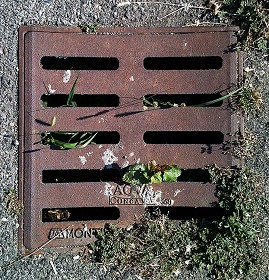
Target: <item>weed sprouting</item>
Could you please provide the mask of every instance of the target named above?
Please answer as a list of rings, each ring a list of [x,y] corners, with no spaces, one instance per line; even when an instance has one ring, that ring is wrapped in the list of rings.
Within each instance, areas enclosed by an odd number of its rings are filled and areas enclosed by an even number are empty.
[[[97,32],[98,25],[97,24],[97,23],[88,24],[86,23],[82,23],[84,24],[80,24],[79,27],[81,28],[82,32],[89,33],[93,33]]]
[[[266,232],[261,221],[269,214],[269,204],[259,183],[260,178],[248,169],[224,169],[213,165],[208,168],[213,183],[217,185],[216,195],[219,200],[219,206],[224,210],[225,214],[220,221],[200,221],[194,220],[174,222],[158,211],[152,214],[147,212],[134,224],[126,228],[120,228],[115,225],[108,225],[104,231],[98,231],[96,243],[91,248],[91,258],[96,261],[101,262],[115,269],[135,269],[137,274],[146,279],[176,279],[178,274],[188,268],[197,267],[206,272],[215,279],[245,279],[249,277],[257,277],[258,272],[265,268],[262,261],[265,256],[265,250],[261,241]]]
[[[156,99],[154,95],[152,96],[147,97],[149,98],[145,98],[145,96],[142,98],[144,106],[148,106],[156,108],[162,108],[181,107],[186,107],[188,106],[187,102],[184,102],[180,104],[174,104],[168,101],[169,102],[164,102],[157,98]],[[228,98],[236,95],[242,91],[242,89],[241,87],[219,98],[206,102],[194,105],[191,105],[191,107],[204,107],[212,105],[220,102]]]
[[[95,144],[93,140],[97,134],[97,131],[96,133],[90,132],[77,132],[59,131],[56,131],[52,132],[47,132],[41,133],[41,143],[44,145],[49,145],[58,149],[65,149],[84,148],[90,144]]]
[[[254,1],[244,0],[222,0],[221,3],[221,11],[228,12],[234,24],[239,25],[242,31],[239,35],[239,39],[244,42],[245,46],[252,46],[262,51],[268,51],[269,33],[268,15],[269,2],[266,0],[258,0]],[[221,12],[217,14],[221,17],[222,16]]]
[[[249,114],[249,113],[253,113],[260,110],[263,102],[262,100],[261,93],[257,90],[253,88],[248,86],[243,86],[238,96],[238,105],[244,113]]]
[[[159,184],[163,182],[176,182],[181,173],[181,171],[177,165],[160,165],[158,164],[154,161],[150,161],[149,163],[145,164],[135,164],[129,167],[127,171],[123,176],[122,180],[127,183],[133,185],[140,185],[152,183]]]

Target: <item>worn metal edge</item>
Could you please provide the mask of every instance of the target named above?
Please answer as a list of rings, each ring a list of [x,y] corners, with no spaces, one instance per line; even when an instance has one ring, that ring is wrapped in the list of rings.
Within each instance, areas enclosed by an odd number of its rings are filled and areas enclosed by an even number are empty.
[[[101,27],[97,28],[96,32],[91,32],[87,33],[82,31],[81,27],[70,26],[72,27],[62,26],[52,26],[30,25],[26,25],[19,28],[21,33],[34,32],[45,32],[60,33],[64,32],[69,33],[80,33],[89,35],[94,34],[104,35],[109,34],[113,35],[116,34],[128,35],[137,34],[135,35],[144,34],[165,34],[188,33],[198,33],[219,32],[235,32],[239,31],[239,27],[235,26],[219,27],[213,26],[207,27],[209,26],[203,26],[169,27]]]
[[[18,107],[19,111],[18,126],[19,151],[18,156],[18,192],[19,199],[22,203],[24,199],[23,191],[24,183],[23,179],[24,161],[24,157],[23,153],[24,147],[24,37],[27,30],[26,28],[19,28],[18,33],[18,62],[19,72],[18,95]],[[18,241],[18,249],[24,253],[23,236],[23,213],[19,218]]]

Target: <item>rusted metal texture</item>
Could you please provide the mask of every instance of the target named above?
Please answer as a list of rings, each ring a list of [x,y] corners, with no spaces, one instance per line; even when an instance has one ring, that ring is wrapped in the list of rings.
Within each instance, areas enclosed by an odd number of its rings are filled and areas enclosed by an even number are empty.
[[[186,95],[195,100],[195,94],[219,94],[224,95],[236,88],[241,70],[237,52],[232,52],[231,47],[236,43],[235,28],[196,27],[190,28],[128,29],[100,29],[97,34],[84,34],[77,28],[22,27],[19,32],[20,38],[19,54],[20,58],[20,155],[19,159],[20,197],[23,201],[25,208],[21,223],[21,245],[27,249],[35,249],[50,240],[46,247],[52,247],[88,244],[94,229],[103,227],[108,222],[116,223],[120,226],[125,226],[133,222],[136,215],[143,213],[146,206],[162,205],[176,207],[211,207],[216,200],[214,185],[194,179],[187,182],[167,183],[137,189],[133,189],[118,182],[117,172],[115,183],[111,177],[107,181],[104,169],[118,169],[122,173],[122,168],[138,162],[143,163],[153,160],[161,164],[176,164],[185,170],[202,168],[207,165],[231,166],[237,164],[230,153],[225,152],[232,135],[242,123],[229,107],[226,99],[220,107],[188,107],[188,101],[184,102],[187,106],[167,109],[160,109],[152,107],[143,108],[142,97],[149,94]],[[120,139],[119,143],[105,135],[97,144],[81,148],[66,150],[57,150],[40,143],[40,133],[47,131],[82,131],[107,132],[118,132]],[[119,104],[103,104],[102,106],[87,104],[76,107],[59,106],[55,107],[42,107],[41,99],[47,95],[65,94],[67,97],[77,76],[79,76],[75,90],[75,95],[112,95],[118,97]],[[168,131],[185,132],[173,138]],[[159,131],[163,132],[161,141],[155,133]],[[55,125],[51,126],[51,119],[56,116]],[[146,135],[151,135],[152,139],[146,140]],[[69,57],[78,59],[70,62]],[[165,141],[166,133],[170,140]]]

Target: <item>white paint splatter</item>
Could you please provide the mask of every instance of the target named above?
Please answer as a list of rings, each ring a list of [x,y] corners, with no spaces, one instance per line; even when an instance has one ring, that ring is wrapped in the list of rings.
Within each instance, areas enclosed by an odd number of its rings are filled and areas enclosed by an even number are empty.
[[[64,73],[63,77],[63,81],[64,83],[68,83],[71,77],[71,71],[70,70],[66,70]]]
[[[122,168],[124,168],[128,166],[129,165],[129,161],[127,160],[122,164]]]
[[[101,117],[98,123],[102,123],[100,122],[104,123],[104,121],[105,121],[103,117]]]
[[[129,155],[129,157],[133,157],[134,155],[134,153],[132,151]]]
[[[84,156],[79,156],[79,158],[82,164],[83,164],[84,166],[87,161],[86,157]]]
[[[184,190],[177,189],[176,191],[175,189],[174,196],[175,198],[177,195],[183,191]]]
[[[139,157],[136,162],[138,164],[139,164],[141,159]]]
[[[109,197],[113,195],[112,188],[113,190],[114,186],[108,183],[106,183],[104,187],[105,188],[104,192],[104,196],[105,195]]]
[[[0,220],[3,222],[7,222],[8,220],[8,219],[4,217]]]
[[[81,258],[79,257],[81,256],[77,255],[72,258],[75,260],[77,260]]]
[[[130,81],[134,81],[134,77],[132,75],[129,79]]]
[[[99,144],[98,149],[100,149],[104,146],[102,145],[100,145]]]
[[[115,162],[118,161],[118,157],[117,157],[114,155],[112,150],[107,149],[104,153],[102,157],[102,159],[105,165],[111,165]]]
[[[53,89],[52,88],[51,84],[49,84],[48,87],[48,93],[50,94],[52,94],[57,91]]]
[[[87,152],[86,154],[88,157],[92,155],[94,153],[92,152]]]

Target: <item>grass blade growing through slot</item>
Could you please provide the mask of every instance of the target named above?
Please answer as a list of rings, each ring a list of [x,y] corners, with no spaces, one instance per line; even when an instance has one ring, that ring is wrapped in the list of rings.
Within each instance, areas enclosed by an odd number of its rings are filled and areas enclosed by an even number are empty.
[[[53,132],[47,132],[41,133],[41,143],[44,145],[49,145],[56,148],[61,149],[65,149],[84,148],[90,144],[96,144],[92,141],[97,134],[97,131],[94,135],[92,132],[77,132],[55,131]]]
[[[226,95],[221,97],[214,100],[199,104],[191,106],[194,107],[203,107],[211,105],[224,100],[241,91],[242,89],[242,87]]]
[[[97,132],[91,137],[83,144],[81,145],[80,143],[80,148],[83,148],[90,144],[94,144],[95,143],[91,141],[95,138],[95,137],[97,134]]]
[[[75,89],[78,79],[79,76],[77,76],[77,77],[68,96],[67,105],[68,106],[70,106],[75,107],[76,105],[74,101],[73,101]]]

